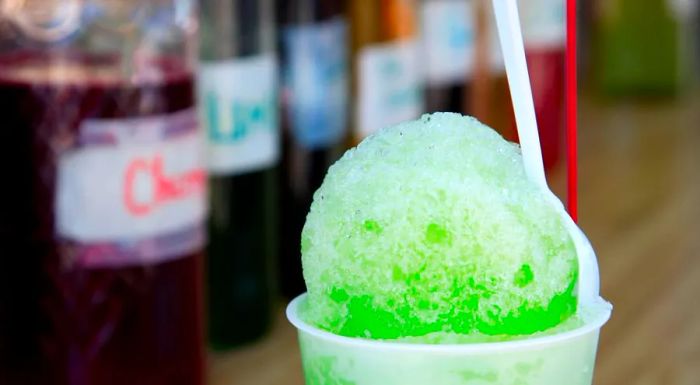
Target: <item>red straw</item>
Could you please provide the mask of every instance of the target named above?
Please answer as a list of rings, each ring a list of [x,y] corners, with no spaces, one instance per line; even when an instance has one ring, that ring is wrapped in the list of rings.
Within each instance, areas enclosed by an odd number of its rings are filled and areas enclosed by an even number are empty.
[[[577,222],[578,218],[578,179],[577,144],[577,31],[576,0],[567,0],[566,15],[567,24],[566,63],[566,102],[567,136],[567,210],[574,221]]]

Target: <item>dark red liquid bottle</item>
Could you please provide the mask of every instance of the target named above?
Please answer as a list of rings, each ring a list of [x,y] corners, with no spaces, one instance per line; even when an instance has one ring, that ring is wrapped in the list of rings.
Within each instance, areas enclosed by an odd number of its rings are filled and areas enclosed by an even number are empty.
[[[194,104],[195,98],[189,63],[181,56],[138,51],[136,46],[119,53],[82,49],[87,36],[120,30],[93,20],[87,22],[82,10],[58,12],[51,31],[33,24],[21,7],[7,17],[15,47],[0,52],[0,130],[2,177],[0,196],[0,384],[117,385],[198,385],[203,383],[201,276],[206,179]],[[61,2],[48,2],[45,9],[61,8]],[[134,33],[122,40],[143,38]]]
[[[563,149],[564,138],[565,48],[565,0],[537,0],[535,1],[520,1],[521,13],[521,20],[524,36],[526,53],[542,149],[543,160],[546,169],[551,170],[559,163]]]

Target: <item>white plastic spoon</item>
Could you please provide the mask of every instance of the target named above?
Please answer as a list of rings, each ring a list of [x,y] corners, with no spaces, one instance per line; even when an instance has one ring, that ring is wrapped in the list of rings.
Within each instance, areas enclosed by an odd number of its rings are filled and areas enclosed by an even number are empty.
[[[596,256],[589,241],[568,214],[560,200],[552,193],[547,184],[542,158],[535,111],[528,71],[517,4],[517,0],[493,0],[500,42],[505,64],[524,164],[525,171],[529,178],[541,188],[554,206],[560,213],[571,235],[577,251],[579,266],[579,276],[578,289],[579,303],[592,303],[599,299],[599,274]]]

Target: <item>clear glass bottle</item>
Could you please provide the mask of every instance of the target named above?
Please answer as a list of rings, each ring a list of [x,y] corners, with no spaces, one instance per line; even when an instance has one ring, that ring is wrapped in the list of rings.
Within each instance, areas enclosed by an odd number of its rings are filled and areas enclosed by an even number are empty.
[[[427,112],[444,111],[474,114],[471,102],[472,86],[476,39],[476,18],[474,6],[475,0],[422,0],[421,7],[422,46],[425,62],[426,88],[425,92],[426,102]]]
[[[7,179],[0,191],[0,238],[3,266],[0,270],[0,383],[16,384],[101,385],[197,385],[203,382],[201,270],[206,204],[206,178],[195,110],[192,70],[195,62],[197,29],[193,2],[188,0],[4,0],[0,2],[0,108],[3,118],[0,158]]]
[[[381,128],[419,117],[424,110],[423,80],[418,41],[419,33],[417,0],[350,0],[349,5],[352,63],[353,114],[352,119],[351,144],[356,144],[364,138]]]

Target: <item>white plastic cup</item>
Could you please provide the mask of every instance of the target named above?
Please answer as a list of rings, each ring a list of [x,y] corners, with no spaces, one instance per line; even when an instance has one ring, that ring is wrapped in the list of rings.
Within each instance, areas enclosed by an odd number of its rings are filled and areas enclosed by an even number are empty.
[[[611,313],[610,305],[603,306],[580,327],[566,332],[514,341],[467,344],[442,344],[438,345],[380,341],[345,337],[327,332],[303,321],[299,314],[300,305],[306,300],[306,294],[302,294],[291,302],[287,308],[287,318],[298,329],[303,367],[307,385],[591,385],[600,328],[607,322]]]

